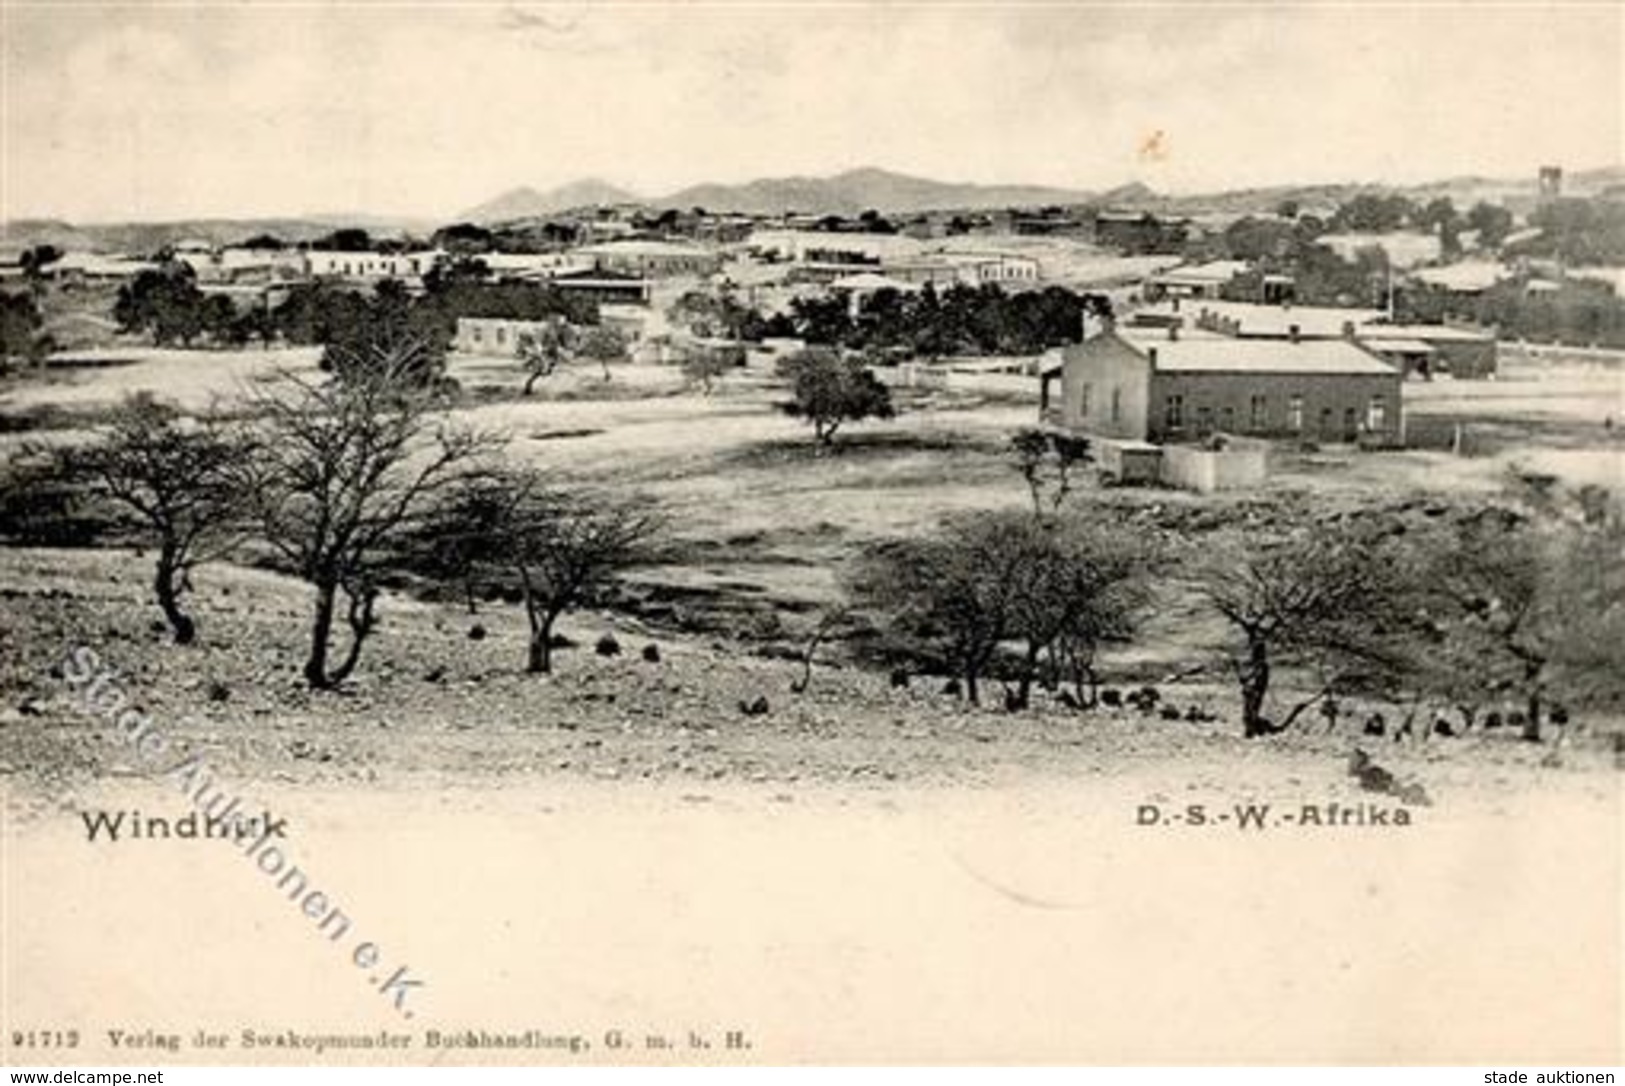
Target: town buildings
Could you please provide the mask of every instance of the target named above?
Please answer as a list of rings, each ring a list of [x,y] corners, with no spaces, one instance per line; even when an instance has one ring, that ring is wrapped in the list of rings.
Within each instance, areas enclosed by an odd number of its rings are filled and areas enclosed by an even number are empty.
[[[585,246],[573,251],[572,255],[596,270],[653,279],[691,276],[702,277],[717,273],[722,263],[720,254],[714,249],[655,240],[630,239]]]

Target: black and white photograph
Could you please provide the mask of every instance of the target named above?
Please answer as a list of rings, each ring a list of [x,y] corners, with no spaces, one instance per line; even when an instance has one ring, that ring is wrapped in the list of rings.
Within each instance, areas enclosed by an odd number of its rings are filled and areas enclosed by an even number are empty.
[[[1579,1076],[1625,1063],[1625,6],[1607,3],[397,2],[0,0],[0,1065],[37,1069],[822,1066],[1519,1067]]]

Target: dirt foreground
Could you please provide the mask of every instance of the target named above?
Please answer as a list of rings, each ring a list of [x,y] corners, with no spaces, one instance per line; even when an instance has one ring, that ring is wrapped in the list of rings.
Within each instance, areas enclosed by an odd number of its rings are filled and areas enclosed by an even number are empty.
[[[117,555],[19,551],[7,559],[0,760],[1,993],[13,1063],[572,1062],[1619,1063],[1621,1055],[1622,793],[1609,735],[1590,729],[1559,749],[1496,735],[1380,747],[1342,732],[1242,741],[1221,686],[1167,683],[1165,698],[1214,710],[1213,723],[1170,722],[1132,712],[972,711],[921,680],[905,691],[855,669],[819,668],[806,695],[786,692],[797,666],[698,638],[661,637],[607,616],[580,616],[568,631],[585,645],[609,629],[628,647],[617,659],[571,649],[548,680],[516,674],[519,631],[498,611],[481,616],[491,635],[473,642],[455,609],[396,601],[362,679],[347,694],[313,697],[297,687],[300,598],[272,574],[211,569],[201,646],[179,651],[148,628],[137,564]],[[170,747],[147,760],[65,680],[73,646],[91,647]],[[1426,806],[1363,791],[1346,770],[1355,744],[1428,793]],[[242,841],[188,837],[180,828],[204,785],[211,800],[236,799]],[[771,713],[746,717],[737,704],[757,691],[771,697]],[[44,1035],[74,1037],[73,1048],[40,1047]]]

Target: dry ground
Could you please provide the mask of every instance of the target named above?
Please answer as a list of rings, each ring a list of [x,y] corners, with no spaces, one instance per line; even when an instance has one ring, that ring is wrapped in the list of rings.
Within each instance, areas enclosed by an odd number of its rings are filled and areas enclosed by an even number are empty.
[[[1166,701],[1211,712],[1211,723],[1172,722],[1122,709],[1079,714],[1049,702],[1021,715],[968,707],[922,677],[903,690],[824,653],[804,694],[790,691],[801,667],[782,655],[836,596],[839,567],[861,541],[920,526],[950,511],[1024,502],[1002,444],[1035,405],[950,393],[915,402],[895,423],[854,428],[839,455],[814,456],[763,375],[736,375],[710,398],[684,391],[668,371],[618,372],[607,389],[590,366],[528,403],[505,398],[465,412],[469,422],[510,432],[513,451],[577,480],[638,486],[671,510],[677,540],[666,564],[640,573],[636,611],[571,615],[553,677],[522,674],[524,619],[512,604],[462,608],[390,592],[356,678],[342,693],[313,695],[299,682],[309,593],[278,573],[214,563],[196,572],[200,644],[178,649],[153,624],[149,560],[127,551],[0,550],[0,980],[11,1019],[82,1031],[81,1050],[26,1058],[102,1064],[362,1062],[378,1055],[114,1050],[108,1029],[337,1032],[471,1028],[579,1033],[594,1045],[585,1055],[404,1052],[401,1062],[580,1062],[1617,1063],[1619,1056],[1620,721],[1582,717],[1559,744],[1529,745],[1504,732],[1380,745],[1316,726],[1263,742],[1240,739],[1234,693],[1217,672],[1183,674],[1213,654],[1222,632],[1177,591],[1163,595],[1140,640],[1104,661],[1113,685],[1156,681]],[[317,939],[277,889],[224,847],[176,841],[87,844],[81,820],[92,809],[182,814],[180,795],[80,707],[59,677],[65,653],[88,644],[175,747],[200,754],[228,787],[290,819],[290,853],[356,922],[349,944]],[[1092,508],[1176,537],[1295,498],[1349,504],[1495,487],[1510,457],[1328,452],[1283,457],[1265,494],[1204,497],[1158,490],[1087,490]],[[1275,812],[1372,800],[1345,771],[1356,743],[1430,796],[1410,829],[1298,826],[1264,832],[1137,825],[1142,806],[1269,804]],[[86,410],[143,383],[201,405],[282,356],[166,356],[6,389],[5,410],[64,401]],[[1561,446],[1519,413],[1544,393],[1480,403],[1468,387],[1428,388],[1429,408],[1508,417],[1532,439],[1518,455],[1615,454],[1583,410]],[[405,1022],[348,962],[363,937],[428,981]],[[606,1030],[637,1036],[747,1031],[749,1052],[607,1051]],[[504,367],[460,359],[466,385],[513,385]],[[591,645],[614,632],[622,655],[598,657]],[[739,711],[760,694],[769,713]]]
[[[782,392],[761,368],[729,376],[711,396],[701,395],[668,369],[617,367],[607,384],[596,365],[579,365],[543,384],[535,398],[490,397],[519,383],[512,364],[457,356],[452,369],[479,404],[458,412],[468,424],[509,434],[509,455],[531,459],[571,480],[642,490],[670,514],[672,539],[663,563],[634,575],[629,613],[577,617],[564,627],[584,648],[563,654],[559,677],[537,681],[518,674],[522,621],[515,608],[495,602],[473,619],[455,607],[393,596],[351,692],[315,699],[297,687],[306,602],[303,586],[268,573],[215,565],[198,573],[204,646],[193,653],[167,648],[150,628],[146,564],[125,553],[0,552],[0,585],[6,592],[8,713],[51,692],[46,670],[68,642],[89,642],[153,676],[148,693],[170,714],[203,722],[246,771],[371,774],[414,771],[560,772],[703,779],[707,774],[837,780],[923,777],[972,782],[1073,764],[1107,768],[1123,757],[1179,760],[1198,750],[1222,750],[1221,766],[1255,755],[1237,740],[1231,692],[1217,663],[1225,632],[1176,582],[1160,596],[1139,640],[1104,660],[1111,681],[1127,684],[1185,676],[1173,700],[1209,707],[1226,719],[1214,726],[1169,725],[1128,715],[1040,712],[1019,719],[968,711],[921,680],[904,693],[859,670],[820,670],[807,696],[787,694],[801,640],[839,598],[839,574],[861,543],[922,527],[953,511],[1020,505],[1028,499],[1003,450],[1010,431],[1032,420],[1034,404],[955,391],[910,394],[897,421],[850,427],[837,453],[816,455],[804,427],[775,409]],[[1175,542],[1238,515],[1268,518],[1273,503],[1310,500],[1347,506],[1498,488],[1508,463],[1580,462],[1618,472],[1620,450],[1604,427],[1619,368],[1514,364],[1500,380],[1407,386],[1413,412],[1458,413],[1518,433],[1518,445],[1480,458],[1437,453],[1282,452],[1263,493],[1204,497],[1163,490],[1085,488],[1080,503]],[[3,403],[10,412],[53,402],[86,411],[143,386],[195,405],[230,396],[276,367],[311,367],[311,352],[145,352],[134,365],[95,367],[12,384]],[[1545,753],[1492,737],[1391,755],[1534,771]],[[1344,736],[1284,744],[1281,757],[1310,757],[1333,777]],[[619,629],[627,655],[606,662],[586,649],[603,629]],[[1607,762],[1601,739],[1574,745],[1564,764]],[[742,718],[736,705],[762,692],[775,706],[768,718]],[[10,764],[37,770],[52,759],[30,740]],[[77,764],[95,763],[73,727],[59,733]],[[661,644],[662,664],[646,665],[635,655],[646,641]],[[6,727],[8,745],[36,731],[30,720]],[[230,697],[209,703],[203,689],[217,679]],[[492,635],[475,644],[465,634],[476,621]],[[584,747],[594,726],[618,737]]]

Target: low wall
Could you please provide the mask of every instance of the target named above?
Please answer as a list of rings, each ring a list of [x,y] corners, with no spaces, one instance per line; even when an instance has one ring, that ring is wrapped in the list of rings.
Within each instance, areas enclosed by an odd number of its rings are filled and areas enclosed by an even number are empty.
[[[1165,446],[1162,451],[1162,481],[1166,484],[1205,493],[1217,490],[1246,488],[1260,485],[1267,479],[1267,454],[1264,445],[1255,445],[1212,450],[1181,446]]]

